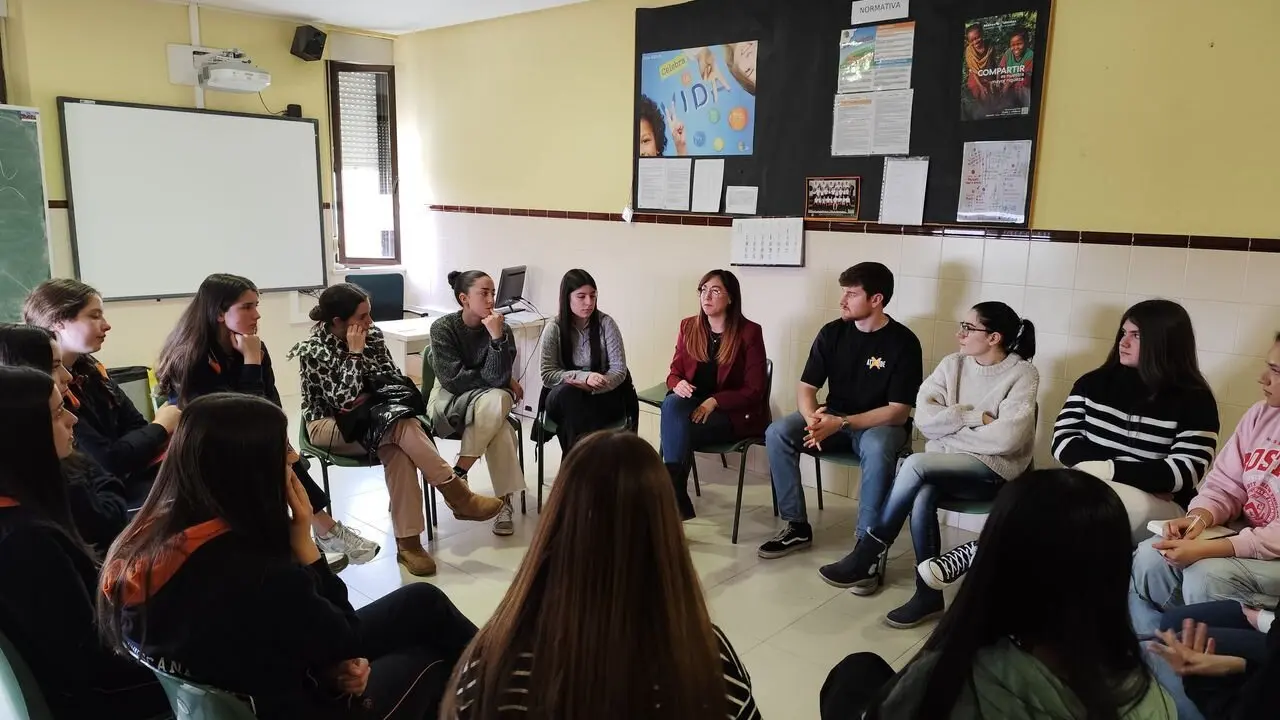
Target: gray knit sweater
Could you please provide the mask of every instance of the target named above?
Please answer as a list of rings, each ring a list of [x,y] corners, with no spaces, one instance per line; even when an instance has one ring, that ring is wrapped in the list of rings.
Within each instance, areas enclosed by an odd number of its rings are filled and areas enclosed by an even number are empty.
[[[542,335],[540,372],[543,385],[549,388],[570,380],[584,381],[590,373],[591,358],[590,331],[572,327],[572,365],[566,368],[561,356],[559,323],[552,319],[547,324]],[[607,314],[599,313],[600,335],[605,366],[602,372],[606,379],[605,385],[593,393],[600,394],[614,390],[624,381],[627,373],[626,357],[621,333],[615,321]]]
[[[483,326],[472,328],[464,324],[461,310],[437,319],[431,324],[430,347],[432,365],[436,378],[427,406],[427,416],[436,432],[443,436],[452,435],[471,422],[470,407],[477,396],[490,389],[509,389],[516,352],[516,346],[511,328],[504,321],[502,338],[494,340]]]
[[[972,455],[1006,480],[1013,479],[1028,467],[1033,455],[1036,424],[1036,408],[1039,378],[1037,367],[1015,354],[1010,354],[1002,362],[988,366],[979,365],[973,358],[956,353],[941,360],[935,370],[921,385],[916,402],[915,425],[928,440],[926,452],[963,453]],[[994,422],[983,425],[984,412],[995,418]]]

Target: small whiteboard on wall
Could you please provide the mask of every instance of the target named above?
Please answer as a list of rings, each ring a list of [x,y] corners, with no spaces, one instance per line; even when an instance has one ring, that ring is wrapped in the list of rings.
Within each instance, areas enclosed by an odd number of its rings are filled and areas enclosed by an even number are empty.
[[[206,276],[220,272],[246,276],[264,291],[320,288],[326,284],[317,120],[58,98],[76,277],[98,289],[105,299],[143,299],[192,295]]]
[[[804,234],[804,218],[738,218],[733,221],[731,248],[731,266],[746,266],[804,267],[805,259]]]

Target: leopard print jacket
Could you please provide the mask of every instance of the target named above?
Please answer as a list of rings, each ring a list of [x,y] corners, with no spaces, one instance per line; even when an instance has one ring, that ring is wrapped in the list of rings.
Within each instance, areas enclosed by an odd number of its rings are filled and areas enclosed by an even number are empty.
[[[311,336],[293,347],[286,357],[299,359],[304,421],[309,422],[335,416],[350,406],[360,394],[367,379],[380,375],[390,374],[399,375],[401,371],[395,364],[386,345],[382,332],[375,326],[369,329],[364,350],[359,355],[349,352],[345,338],[340,338],[323,326],[319,326],[312,330]]]

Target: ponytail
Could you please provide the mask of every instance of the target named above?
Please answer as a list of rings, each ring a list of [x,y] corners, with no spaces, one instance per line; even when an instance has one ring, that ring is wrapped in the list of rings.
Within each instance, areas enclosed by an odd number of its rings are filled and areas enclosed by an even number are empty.
[[[1030,361],[1034,357],[1036,349],[1035,326],[1030,320],[1019,317],[1014,310],[1004,303],[996,301],[990,301],[977,304],[972,308],[987,330],[1001,335],[1001,347],[1007,353],[1014,353],[1023,359]]]

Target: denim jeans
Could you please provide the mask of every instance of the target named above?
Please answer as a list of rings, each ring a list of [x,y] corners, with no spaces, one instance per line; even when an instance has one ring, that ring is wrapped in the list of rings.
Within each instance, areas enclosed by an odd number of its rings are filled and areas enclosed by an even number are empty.
[[[663,401],[660,418],[660,443],[664,463],[676,464],[688,461],[694,449],[713,443],[728,442],[736,438],[729,417],[722,411],[716,410],[709,415],[704,423],[694,423],[690,417],[691,413],[703,402],[703,398],[683,398],[670,392]]]
[[[1245,658],[1249,663],[1260,665],[1268,660],[1270,655],[1266,634],[1259,631],[1250,624],[1238,602],[1232,601],[1218,601],[1183,606],[1165,612],[1160,619],[1160,628],[1181,633],[1184,619],[1189,619],[1209,625],[1209,636],[1215,640],[1216,654],[1233,656]]]
[[[860,457],[861,481],[857,533],[860,538],[874,525],[894,476],[897,454],[906,442],[905,428],[901,426],[878,426],[868,429],[838,431],[823,442],[823,452],[854,452]],[[766,432],[766,451],[781,518],[789,522],[808,522],[799,469],[807,420],[798,411],[773,422]]]
[[[913,454],[906,458],[899,470],[878,521],[872,527],[872,533],[883,542],[892,543],[900,531],[909,512],[911,516],[911,534],[918,563],[937,556],[942,553],[937,514],[937,499],[943,497],[970,500],[989,500],[994,498],[1004,480],[974,456],[962,453],[945,453],[929,452]]]

